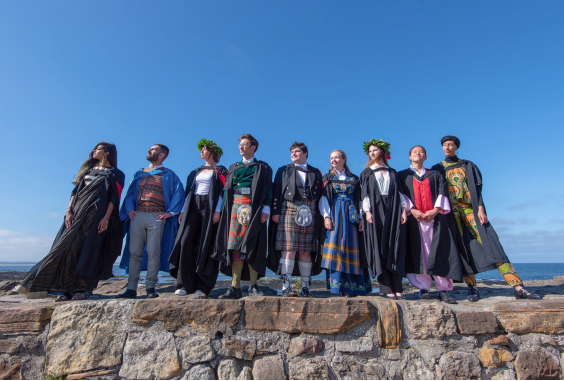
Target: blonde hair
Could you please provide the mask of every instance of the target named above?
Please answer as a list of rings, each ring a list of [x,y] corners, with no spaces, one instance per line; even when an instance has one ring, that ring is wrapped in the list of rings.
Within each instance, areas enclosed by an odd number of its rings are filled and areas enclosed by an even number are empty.
[[[353,175],[349,169],[346,161],[347,159],[345,152],[341,150],[336,149],[330,152],[330,158],[332,154],[336,152],[340,154],[341,158],[345,160],[344,166],[345,172],[347,175],[351,176]],[[333,174],[334,175],[336,175],[336,172],[334,168],[332,167],[330,167],[329,172]]]

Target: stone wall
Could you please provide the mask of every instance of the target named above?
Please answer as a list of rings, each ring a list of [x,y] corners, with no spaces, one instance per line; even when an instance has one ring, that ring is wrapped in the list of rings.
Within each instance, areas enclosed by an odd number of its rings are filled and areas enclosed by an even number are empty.
[[[253,297],[236,301],[201,299],[184,298],[127,301],[109,300],[73,302],[53,307],[27,306],[3,307],[0,311],[0,379],[33,379],[66,377],[70,379],[422,379],[562,379],[564,363],[564,300],[498,302],[486,311],[454,311],[438,301],[393,301],[379,297],[312,299],[268,297]]]

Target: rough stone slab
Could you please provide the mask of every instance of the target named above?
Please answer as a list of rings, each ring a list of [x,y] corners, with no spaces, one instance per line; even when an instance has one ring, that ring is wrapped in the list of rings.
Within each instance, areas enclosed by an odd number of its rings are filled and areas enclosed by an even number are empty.
[[[482,346],[479,351],[478,357],[483,367],[499,367],[503,365],[507,362],[511,362],[514,358],[513,354],[507,350],[503,349],[494,349],[486,346]]]
[[[317,359],[315,360],[306,358],[298,361],[292,361],[288,363],[289,369],[289,379],[294,380],[318,380],[322,379],[325,380],[330,379],[329,374],[329,368],[326,362],[321,359]]]
[[[331,361],[330,364],[331,369],[336,376],[340,380],[357,380],[365,378],[364,365],[360,362],[355,357],[351,356],[334,356]]]
[[[113,368],[121,364],[124,345],[127,337],[128,319],[131,313],[132,303],[124,301],[92,301],[67,304],[57,307],[53,314],[46,345],[46,370],[47,374],[59,375],[81,373],[102,368]]]
[[[121,279],[123,280],[119,280],[112,282],[106,282],[100,285],[99,286],[95,291],[96,294],[115,294],[119,293],[126,288],[128,281],[127,279]]]
[[[429,367],[430,364],[426,363],[416,350],[409,349],[411,350],[407,350],[401,362],[401,368],[402,378],[406,380],[431,380],[436,378],[435,373],[430,370]]]
[[[11,356],[4,354],[0,356],[0,380],[17,380],[21,379],[21,374],[22,362],[15,356]]]
[[[379,344],[381,348],[392,349],[397,347],[401,340],[401,320],[397,305],[394,300],[377,297],[370,298],[370,302],[376,307],[378,315],[377,327]]]
[[[238,359],[245,360],[252,360],[252,359],[256,352],[257,344],[255,340],[251,340],[237,337],[230,337],[222,339],[222,344],[218,354],[222,356],[229,357],[234,357]]]
[[[53,313],[53,309],[45,307],[25,306],[26,307],[18,306],[14,307],[4,307],[0,309],[0,335],[6,335],[37,334],[41,333],[43,329],[49,322]]]
[[[0,354],[15,354],[19,352],[20,344],[18,343],[7,340],[0,340]]]
[[[119,376],[126,379],[170,379],[180,373],[182,369],[178,360],[178,356],[174,341],[174,335],[170,332],[146,331],[148,332],[134,332],[129,334],[123,353],[123,364],[120,369]]]
[[[520,334],[534,333],[555,334],[564,334],[564,300],[560,300],[540,300],[522,301],[500,302],[492,305],[491,310],[497,317],[501,325],[505,331]]]
[[[216,380],[215,374],[213,370],[209,365],[205,364],[198,364],[191,367],[184,375],[183,380]]]
[[[173,331],[177,330],[182,324],[188,324],[196,329],[207,330],[218,329],[223,331],[227,328],[234,329],[239,322],[240,317],[243,310],[243,301],[229,300],[216,300],[208,299],[204,300],[194,299],[162,299],[160,300],[141,300],[136,302],[134,306],[131,321],[137,324],[147,324],[152,320],[164,322],[167,329]]]
[[[302,332],[311,333],[324,333],[328,334],[345,332],[371,318],[371,311],[369,303],[365,300],[338,299],[334,298],[325,299],[260,297],[245,301],[245,321],[247,329],[263,331],[280,331],[292,333]]]
[[[287,379],[284,369],[284,364],[282,359],[280,355],[270,355],[266,356],[262,356],[253,360],[252,373],[253,379],[258,380],[283,380]]]
[[[553,356],[542,348],[537,347],[519,352],[514,363],[518,379],[531,379],[535,380],[540,379],[560,379],[560,368],[558,363],[558,359]]]
[[[504,335],[500,335],[488,340],[486,340],[486,344],[491,345],[497,345],[508,346],[510,345],[510,341],[508,336]]]
[[[217,372],[219,380],[252,380],[252,373],[251,368],[245,365],[245,361],[236,359],[223,359],[219,361]]]
[[[299,356],[305,353],[312,355],[320,352],[324,349],[324,345],[323,341],[317,338],[311,337],[296,337],[291,340],[290,346],[287,352],[295,356]]]
[[[401,311],[400,314],[407,337],[411,339],[418,339],[441,338],[457,334],[455,319],[451,310],[446,306],[438,301],[434,302],[416,303],[405,301],[401,301],[397,303]]]
[[[175,339],[179,350],[182,361],[182,367],[187,370],[193,364],[211,361],[215,358],[215,353],[211,344],[210,338],[206,336],[196,336],[189,338],[184,338],[178,337]]]
[[[459,332],[464,335],[470,335],[491,334],[497,332],[497,323],[494,313],[482,311],[481,312],[461,311],[456,314],[456,316]]]
[[[474,354],[457,351],[451,351],[442,356],[439,362],[439,371],[441,379],[454,380],[475,379],[479,379],[481,375],[481,369],[479,359]]]
[[[347,335],[340,335],[335,337],[335,349],[340,352],[351,353],[358,353],[369,352],[373,350],[374,346],[373,341],[371,337],[355,337]]]

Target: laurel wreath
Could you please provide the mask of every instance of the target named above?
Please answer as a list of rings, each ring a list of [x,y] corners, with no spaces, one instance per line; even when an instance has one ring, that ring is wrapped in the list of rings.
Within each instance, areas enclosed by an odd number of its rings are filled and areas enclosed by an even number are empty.
[[[363,147],[365,154],[369,154],[369,150],[370,146],[375,146],[381,149],[386,152],[386,154],[390,155],[390,143],[386,142],[385,142],[381,139],[375,140],[377,139],[373,139],[367,142],[364,142]]]
[[[199,152],[202,148],[205,148],[210,151],[214,153],[219,157],[223,156],[223,151],[220,146],[216,144],[213,140],[208,140],[204,138],[202,138],[197,144],[197,148]]]

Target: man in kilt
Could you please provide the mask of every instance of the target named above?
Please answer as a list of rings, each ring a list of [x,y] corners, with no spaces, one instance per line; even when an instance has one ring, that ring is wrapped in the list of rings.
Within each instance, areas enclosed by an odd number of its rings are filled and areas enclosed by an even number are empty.
[[[267,243],[267,222],[269,218],[272,195],[272,170],[268,164],[255,158],[255,153],[258,148],[258,141],[250,134],[244,134],[239,139],[239,148],[242,160],[230,166],[225,183],[222,209],[219,224],[216,243],[212,257],[220,262],[219,270],[223,273],[232,277],[232,285],[225,294],[220,296],[221,299],[237,299],[242,297],[240,282],[244,280],[250,280],[249,296],[258,296],[263,295],[256,284],[258,278],[265,275],[266,271]]]
[[[273,186],[272,219],[269,229],[270,250],[268,264],[269,268],[282,276],[283,280],[283,296],[288,297],[298,296],[297,291],[291,287],[291,275],[301,275],[302,285],[301,296],[306,297],[314,296],[310,293],[310,276],[319,274],[321,270],[320,263],[321,256],[320,245],[320,226],[317,208],[318,202],[321,196],[322,184],[322,176],[319,170],[307,164],[308,150],[304,143],[294,142],[290,148],[292,163],[278,169]],[[296,252],[299,256],[296,262]]]

